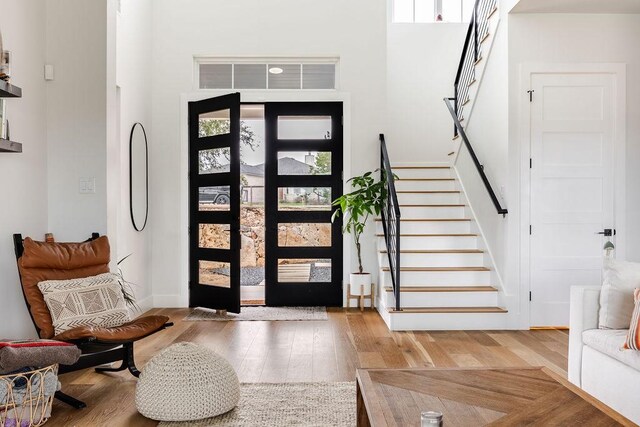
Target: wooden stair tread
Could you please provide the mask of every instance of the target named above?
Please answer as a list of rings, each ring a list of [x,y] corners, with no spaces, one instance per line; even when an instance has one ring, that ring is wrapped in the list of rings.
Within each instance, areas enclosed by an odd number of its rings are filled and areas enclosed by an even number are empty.
[[[506,309],[499,307],[439,307],[421,308],[417,307],[415,308],[403,308],[402,310],[398,311],[392,308],[387,309],[389,313],[402,314],[416,314],[423,313],[427,314],[440,313],[508,313]]]
[[[401,267],[399,271],[412,272],[485,272],[492,271],[486,267],[479,266],[477,267]],[[390,267],[383,267],[382,270],[384,273],[390,271]]]
[[[450,169],[450,166],[392,166],[392,170],[395,169]]]
[[[401,233],[399,237],[477,237],[478,235],[479,234],[464,233],[460,233],[456,234],[452,233],[446,234],[405,234]],[[377,233],[376,236],[378,237],[382,237],[385,235],[382,233]]]
[[[482,60],[483,58],[482,56],[480,57],[474,62],[474,66],[478,65]]]
[[[460,138],[460,135],[459,134],[455,135],[452,139],[452,141],[454,141]]]
[[[400,292],[405,292],[427,293],[431,292],[498,292],[497,288],[490,286],[428,286],[414,287],[404,285],[406,286],[401,286]],[[387,292],[393,292],[393,288],[390,286],[388,286],[383,289]]]
[[[455,151],[451,151],[453,152],[449,152],[448,155],[449,156],[451,156],[455,154]]]
[[[460,191],[458,190],[433,190],[431,191],[427,190],[404,190],[400,191],[397,191],[398,194],[438,194],[443,193],[447,194],[460,193]]]
[[[476,79],[473,79],[468,85],[468,87],[470,87],[476,83]],[[459,120],[461,121],[465,120],[463,119]]]
[[[400,221],[405,222],[468,222],[472,220],[468,218],[457,219],[441,218],[424,218],[420,219],[410,218],[402,219],[401,217]],[[376,218],[375,221],[380,222],[383,220],[380,218]]]
[[[470,101],[472,99],[468,98],[462,103],[462,106],[466,106]]]
[[[447,254],[453,254],[462,253],[464,254],[473,253],[475,254],[484,253],[484,251],[477,249],[456,249],[440,250],[436,249],[424,250],[414,250],[408,249],[406,250],[401,250],[400,253],[408,253],[431,254],[438,254],[442,253]],[[387,253],[387,250],[380,250],[380,253]]]
[[[498,9],[497,5],[496,7],[495,5],[494,7],[490,13],[488,14],[486,19],[490,19],[493,15]]]

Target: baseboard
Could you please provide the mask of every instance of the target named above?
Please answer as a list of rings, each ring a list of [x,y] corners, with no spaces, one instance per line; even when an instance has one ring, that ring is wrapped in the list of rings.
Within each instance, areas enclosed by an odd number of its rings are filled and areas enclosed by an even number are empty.
[[[183,301],[183,297],[180,295],[153,295],[153,308],[183,308],[188,306],[187,302]]]
[[[143,313],[153,308],[153,295],[149,295],[137,301],[138,306],[139,306],[142,313]]]

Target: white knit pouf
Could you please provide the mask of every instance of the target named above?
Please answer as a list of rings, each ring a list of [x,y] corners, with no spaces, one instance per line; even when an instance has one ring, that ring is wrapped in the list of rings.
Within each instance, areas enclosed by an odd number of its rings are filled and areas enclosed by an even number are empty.
[[[187,421],[207,418],[226,413],[237,406],[240,396],[240,391],[238,378],[232,366],[222,357],[213,351],[195,344],[183,342],[170,346],[151,359],[143,369],[136,387],[136,406],[138,411],[147,418],[160,421]]]

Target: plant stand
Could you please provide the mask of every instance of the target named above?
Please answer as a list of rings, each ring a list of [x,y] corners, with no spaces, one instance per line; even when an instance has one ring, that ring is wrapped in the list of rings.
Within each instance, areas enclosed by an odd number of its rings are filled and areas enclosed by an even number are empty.
[[[358,305],[361,311],[363,311],[365,307],[364,308],[365,299],[369,299],[371,302],[371,309],[375,308],[375,284],[371,283],[371,291],[369,295],[364,295],[364,285],[361,285],[360,293],[356,295],[357,294],[351,294],[350,284],[347,288],[347,308],[350,308],[350,303],[352,298],[356,298],[358,301]]]

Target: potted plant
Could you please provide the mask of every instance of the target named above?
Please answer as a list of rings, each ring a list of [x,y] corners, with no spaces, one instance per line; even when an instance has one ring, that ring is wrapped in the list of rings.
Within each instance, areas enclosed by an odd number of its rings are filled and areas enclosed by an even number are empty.
[[[352,234],[355,243],[358,261],[358,271],[350,274],[350,295],[371,295],[371,274],[364,271],[362,263],[360,238],[371,215],[379,215],[387,199],[387,188],[384,179],[376,180],[373,175],[378,169],[347,180],[355,190],[334,200],[332,204],[338,207],[331,218],[333,222],[341,213],[344,217],[343,232]]]

